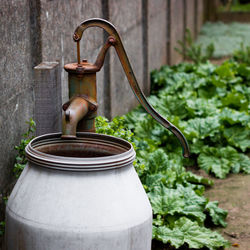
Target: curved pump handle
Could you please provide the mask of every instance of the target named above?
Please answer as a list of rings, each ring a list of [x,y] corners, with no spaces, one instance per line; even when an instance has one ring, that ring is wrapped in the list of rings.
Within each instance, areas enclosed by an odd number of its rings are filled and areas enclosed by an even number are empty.
[[[102,28],[110,35],[112,42],[110,45],[114,46],[126,75],[130,85],[135,95],[140,103],[151,116],[162,125],[173,133],[179,140],[182,146],[183,152],[183,157],[189,157],[189,153],[190,155],[188,144],[184,136],[177,127],[176,127],[167,120],[160,115],[148,102],[146,98],[142,92],[138,84],[129,61],[119,35],[115,27],[109,22],[105,20],[98,18],[92,18],[94,19],[89,19],[85,21],[78,26],[75,31],[73,38],[77,43],[78,64],[80,61],[80,48],[79,43],[82,37],[83,31],[90,27],[98,27]],[[104,54],[102,57],[104,58]]]

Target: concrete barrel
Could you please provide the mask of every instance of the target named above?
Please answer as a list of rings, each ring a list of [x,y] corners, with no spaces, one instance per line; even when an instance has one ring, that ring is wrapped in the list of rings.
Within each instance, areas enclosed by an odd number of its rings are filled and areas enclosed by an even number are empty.
[[[136,154],[131,144],[124,140],[109,136],[91,133],[79,133],[77,139],[69,140],[61,140],[60,133],[44,135],[33,139],[26,148],[28,163],[11,193],[6,210],[6,241],[8,250],[67,250],[151,250],[152,222],[152,210],[146,194],[132,164]]]

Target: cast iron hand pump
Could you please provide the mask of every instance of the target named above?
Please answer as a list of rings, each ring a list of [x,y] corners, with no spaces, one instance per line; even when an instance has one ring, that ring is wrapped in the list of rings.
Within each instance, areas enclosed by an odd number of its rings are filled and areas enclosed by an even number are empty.
[[[77,42],[77,63],[73,63],[65,65],[65,70],[69,72],[69,92],[70,100],[63,105],[64,114],[63,115],[63,129],[62,138],[69,138],[76,137],[76,130],[82,132],[90,131],[95,132],[95,120],[97,107],[96,96],[96,74],[101,68],[103,66],[105,55],[110,46],[114,47],[117,53],[129,83],[135,95],[140,103],[153,118],[166,128],[170,130],[179,140],[183,149],[183,157],[189,157],[189,150],[187,142],[183,134],[172,124],[158,113],[155,110],[148,102],[141,90],[138,84],[124,48],[119,35],[115,27],[109,22],[105,20],[97,18],[93,18],[85,21],[77,27],[73,36],[74,41]],[[100,52],[94,64],[90,64],[85,60],[81,61],[80,56],[80,41],[84,31],[90,27],[101,27],[110,35]]]

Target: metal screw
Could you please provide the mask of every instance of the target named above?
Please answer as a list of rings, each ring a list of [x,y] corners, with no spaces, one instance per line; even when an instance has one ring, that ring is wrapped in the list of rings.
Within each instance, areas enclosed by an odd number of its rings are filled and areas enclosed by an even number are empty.
[[[114,37],[110,36],[109,39],[109,44],[110,42],[113,46],[116,42],[116,39]]]
[[[78,41],[80,38],[78,34],[76,33],[74,33],[73,38],[75,41]]]

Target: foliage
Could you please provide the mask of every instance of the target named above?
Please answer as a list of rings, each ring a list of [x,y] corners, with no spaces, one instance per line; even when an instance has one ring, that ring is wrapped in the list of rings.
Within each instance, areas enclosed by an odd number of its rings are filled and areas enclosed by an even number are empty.
[[[165,226],[161,226],[157,227],[153,226],[153,237],[158,240],[162,241],[164,243],[171,243],[174,247],[178,248],[184,244],[184,243],[188,244],[189,248],[196,249],[200,249],[205,246],[209,249],[212,250],[220,248],[222,246],[229,246],[228,242],[219,234],[199,225],[196,221],[191,220],[186,217],[182,217],[175,221],[172,228]]]
[[[246,46],[250,46],[250,24],[244,23],[240,23],[234,22],[227,24],[221,22],[217,22],[213,23],[207,22],[203,26],[197,40],[197,44],[201,44],[203,45],[202,49],[204,53],[207,46],[212,43],[214,44],[214,52],[213,57],[217,58],[229,56],[233,55],[234,51],[236,50],[240,51],[242,42]]]
[[[102,118],[97,119],[97,132],[105,133],[117,136],[121,133],[121,137],[132,142],[136,149],[137,159],[135,166],[152,205],[154,217],[153,226],[153,237],[165,243],[169,243],[177,248],[183,245],[187,245],[191,248],[196,248],[206,247],[210,249],[215,249],[227,246],[227,242],[217,233],[212,231],[204,226],[204,222],[209,219],[217,226],[226,226],[225,219],[227,215],[226,211],[218,207],[218,202],[214,201],[210,202],[202,195],[206,186],[212,185],[211,181],[187,171],[183,166],[193,166],[197,164],[206,171],[220,178],[225,178],[228,173],[250,173],[249,157],[244,153],[249,152],[249,134],[250,118],[248,114],[249,106],[250,91],[249,65],[229,60],[218,67],[208,62],[201,64],[192,64],[184,63],[170,67],[164,66],[159,70],[152,73],[152,94],[149,98],[150,103],[164,116],[182,130],[188,141],[191,149],[192,157],[188,159],[182,159],[179,142],[171,133],[160,125],[140,107],[138,107],[123,117],[115,118],[114,122],[108,122]]]
[[[209,213],[211,215],[212,221],[214,224],[215,225],[222,225],[220,226],[226,227],[227,226],[227,222],[226,224],[225,220],[227,216],[227,211],[224,210],[218,207],[218,201],[211,201],[213,202],[208,202],[206,205],[206,209]]]
[[[27,162],[27,160],[25,154],[25,148],[31,140],[33,137],[32,135],[35,131],[36,125],[32,118],[30,118],[30,120],[26,122],[28,124],[28,128],[27,132],[22,135],[24,137],[21,140],[19,145],[15,146],[15,148],[18,152],[17,156],[16,157],[16,162],[14,166],[13,171],[15,174],[16,178],[18,178],[19,177]]]
[[[0,237],[4,235],[5,229],[5,221],[0,221]]]
[[[16,157],[16,161],[14,165],[13,171],[17,179],[19,177],[27,162],[26,156],[25,153],[25,148],[31,140],[33,138],[35,138],[31,135],[35,132],[36,126],[36,125],[32,118],[30,118],[30,120],[26,122],[28,124],[28,128],[27,132],[22,135],[23,139],[21,139],[20,144],[14,147],[18,151],[18,153]],[[5,221],[0,221],[0,237],[4,235],[5,229]],[[5,206],[6,206],[8,199],[8,197],[3,197],[3,201]]]
[[[221,66],[215,66],[208,62],[200,65],[192,65],[184,63],[177,66],[169,67],[165,66],[159,71],[154,71],[152,75],[153,83],[153,88],[158,89],[158,94],[150,98],[151,102],[159,112],[169,118],[176,126],[181,128],[188,141],[195,160],[197,159],[199,166],[208,172],[212,172],[216,177],[225,178],[228,173],[233,172],[240,172],[249,173],[249,169],[246,165],[247,160],[244,154],[250,149],[250,135],[249,131],[250,123],[250,118],[248,114],[249,108],[250,91],[249,76],[246,72],[249,72],[250,67],[245,64],[234,62],[233,60],[224,62]],[[166,142],[173,140],[166,136]],[[168,150],[174,150],[173,147],[167,146]],[[135,125],[140,128],[140,123]]]
[[[172,152],[167,154],[166,150],[160,144],[164,141],[159,138],[164,138],[165,129],[164,129],[143,113],[140,107],[135,110],[124,117],[117,117],[111,122],[102,117],[97,117],[96,122],[97,133],[101,133],[118,136],[129,141],[133,144],[136,151],[137,157],[134,163],[136,169],[151,202],[154,214],[153,229],[153,237],[165,243],[169,242],[172,246],[179,247],[184,244],[188,244],[190,248],[200,248],[205,246],[211,249],[218,249],[216,247],[227,246],[227,242],[219,234],[204,227],[204,221],[209,217],[215,225],[226,226],[225,218],[228,212],[218,207],[218,202],[210,202],[203,196],[204,186],[210,186],[214,183],[210,180],[196,175],[186,170],[183,166],[180,152]],[[140,138],[140,133],[143,133],[144,139]],[[133,134],[128,127],[133,128],[134,132]],[[136,120],[141,125],[136,127]],[[157,128],[151,127],[156,125]]]
[[[248,157],[243,154],[239,154],[235,149],[229,146],[225,147],[216,147],[218,148],[212,147],[204,146],[198,158],[198,162],[199,166],[207,172],[211,172],[211,173],[215,174],[216,177],[221,178],[225,178],[227,174],[231,171],[231,172],[236,173],[242,172],[249,173],[249,167],[248,169],[244,169],[244,161],[241,160],[242,157]]]
[[[234,50],[233,56],[234,60],[235,60],[241,63],[245,63],[249,65],[250,65],[250,46],[244,46],[244,45],[242,42],[241,45],[240,49],[239,49],[235,51]]]
[[[247,4],[236,4],[231,6],[230,11],[235,12],[250,12],[250,5],[249,3]]]
[[[203,63],[205,62],[213,56],[214,48],[214,47],[213,43],[208,44],[205,49],[202,49],[202,46],[203,45],[194,43],[191,33],[189,29],[186,29],[185,36],[185,41],[186,42],[178,41],[179,46],[180,44],[180,48],[175,48],[175,50],[186,58],[191,60],[195,62],[194,63],[198,64],[199,63]]]
[[[250,3],[241,4],[238,0],[234,0],[231,4],[229,9],[227,5],[225,6],[220,6],[219,9],[220,12],[250,12]]]

